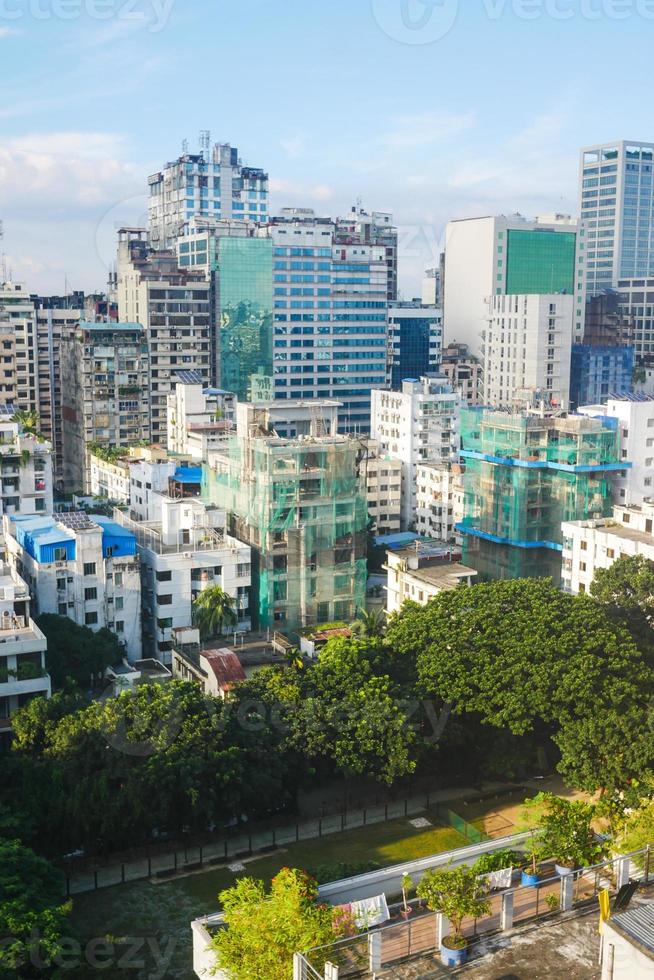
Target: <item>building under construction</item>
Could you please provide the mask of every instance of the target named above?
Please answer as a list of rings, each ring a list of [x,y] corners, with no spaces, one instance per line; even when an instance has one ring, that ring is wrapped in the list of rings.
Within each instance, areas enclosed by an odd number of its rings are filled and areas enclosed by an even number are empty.
[[[457,527],[463,534],[463,562],[478,570],[481,580],[551,575],[559,583],[562,545],[561,522],[607,517],[612,513],[611,474],[629,465],[620,461],[619,438],[615,420],[551,413],[544,409],[519,413],[470,408],[463,411],[461,427],[463,455],[466,466],[464,478],[464,519]]]
[[[367,516],[365,488],[358,466],[363,447],[357,439],[336,435],[339,402],[291,401],[237,405],[237,432],[225,452],[211,454],[204,473],[203,490],[207,500],[226,510],[231,533],[252,547],[253,617],[259,630],[270,627],[294,634],[304,627],[337,620],[351,621],[365,604]]]

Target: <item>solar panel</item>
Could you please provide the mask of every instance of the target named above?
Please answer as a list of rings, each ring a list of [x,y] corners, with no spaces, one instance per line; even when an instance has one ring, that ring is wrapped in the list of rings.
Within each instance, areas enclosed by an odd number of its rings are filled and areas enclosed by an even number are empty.
[[[201,373],[195,370],[183,370],[175,373],[174,378],[184,384],[204,384],[205,380]]]
[[[58,522],[68,528],[75,531],[95,528],[99,526],[93,522],[85,512],[71,512],[57,515]]]

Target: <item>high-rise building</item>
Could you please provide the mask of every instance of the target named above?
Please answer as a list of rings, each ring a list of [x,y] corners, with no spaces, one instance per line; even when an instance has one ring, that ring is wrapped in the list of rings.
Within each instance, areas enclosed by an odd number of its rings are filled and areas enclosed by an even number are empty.
[[[341,620],[351,621],[365,605],[367,572],[366,547],[368,518],[365,486],[359,464],[362,448],[360,440],[336,434],[336,407],[328,403],[323,416],[320,401],[296,402],[286,401],[262,404],[244,403],[237,407],[237,434],[226,453],[211,453],[203,485],[210,501],[227,512],[231,533],[252,547],[253,618],[258,629],[274,628],[295,633],[303,627]],[[303,434],[285,437],[277,434],[280,428],[291,425]]]
[[[443,290],[442,275],[441,267],[426,270],[423,280],[422,289],[422,303],[426,306],[435,306],[442,309]]]
[[[418,380],[403,381],[401,392],[378,390],[372,391],[372,438],[379,443],[381,452],[401,461],[403,465],[402,480],[402,524],[404,531],[415,524],[417,503],[417,467],[422,462],[447,463],[458,459],[460,414],[462,403],[460,395],[452,390],[443,377],[424,377]]]
[[[150,378],[148,348],[144,328],[138,323],[80,323],[78,331],[64,338],[60,349],[63,433],[63,484],[69,492],[88,488],[87,450],[92,445],[110,449],[125,447],[144,441],[150,442]]]
[[[398,237],[392,214],[380,212],[368,213],[359,206],[354,206],[347,215],[336,219],[336,228],[335,243],[343,245],[373,245],[383,248],[387,270],[387,296],[389,303],[398,299]]]
[[[585,232],[586,248],[586,291],[590,297],[609,287],[617,287],[620,279],[654,277],[653,171],[654,163],[654,143],[622,141],[585,147],[581,151],[579,186],[580,217]]]
[[[3,362],[0,366],[0,400],[13,406],[18,410],[28,412],[37,412],[39,408],[38,392],[37,349],[37,319],[35,306],[29,294],[21,284],[10,282],[0,283],[0,344]]]
[[[217,219],[234,219],[265,223],[268,218],[268,176],[262,169],[245,166],[239,157],[238,150],[227,143],[210,145],[208,134],[204,134],[202,152],[195,154],[185,153],[175,160],[166,164],[163,170],[150,176],[149,235],[150,244],[157,249],[168,249],[174,247],[177,238],[183,233],[185,225],[196,216]]]
[[[497,408],[513,407],[517,393],[533,392],[559,408],[567,408],[569,400],[571,347],[575,298],[568,294],[531,294],[492,295],[489,299],[488,318],[483,345],[483,404]]]
[[[442,313],[440,309],[424,306],[418,299],[411,302],[399,302],[390,304],[388,315],[388,366],[391,389],[400,391],[403,380],[419,378],[431,373],[439,373],[442,344]]]
[[[168,397],[168,449],[170,453],[192,457],[199,461],[206,460],[209,450],[219,449],[235,425],[236,409],[236,398],[233,393],[214,388],[206,388],[197,372],[181,372],[174,377],[175,387]]]
[[[51,444],[38,435],[24,430],[21,424],[13,419],[13,407],[0,403],[0,517],[5,514],[12,515],[16,514],[31,515],[51,513],[53,508],[53,473]]]
[[[577,224],[566,215],[548,215],[529,221],[517,214],[510,217],[502,216],[465,219],[449,222],[446,231],[444,306],[445,335],[447,342],[466,343],[474,356],[480,353],[490,297],[511,295],[567,293],[575,296],[573,329],[575,339],[582,339],[584,316],[583,249],[577,247]]]
[[[351,229],[348,234],[329,218],[317,218],[312,210],[287,209],[271,223],[274,252],[274,397],[278,399],[337,398],[343,405],[340,421],[341,432],[368,433],[370,429],[370,390],[386,384],[388,293],[388,264],[385,245],[367,243]]]
[[[272,240],[268,231],[243,222],[193,219],[183,238],[178,239],[177,248],[180,268],[202,272],[212,284],[211,346],[212,350],[212,382],[217,388],[234,392],[241,401],[250,398],[253,378],[264,380],[272,387],[273,369],[273,269]]]
[[[463,560],[478,571],[481,579],[553,576],[558,583],[560,578],[561,522],[607,517],[612,511],[612,477],[623,468],[615,423],[610,420],[552,413],[541,408],[515,413],[478,408],[463,410],[461,426],[464,494],[464,516],[457,528],[463,535]]]
[[[173,376],[180,370],[198,371],[206,387],[211,384],[211,356],[210,347],[212,292],[211,284],[202,271],[179,267],[176,254],[171,251],[154,251],[148,246],[146,232],[142,229],[126,229],[119,230],[119,247],[116,283],[120,320],[135,323],[143,323],[150,355],[150,381],[151,437],[153,442],[165,447],[167,440],[167,400],[174,383]]]

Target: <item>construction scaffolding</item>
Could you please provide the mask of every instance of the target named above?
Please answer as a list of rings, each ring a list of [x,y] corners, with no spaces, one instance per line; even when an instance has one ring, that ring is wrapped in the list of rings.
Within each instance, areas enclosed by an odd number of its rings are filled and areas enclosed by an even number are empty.
[[[339,436],[302,436],[290,439],[264,434],[247,438],[232,438],[227,452],[213,455],[204,470],[203,491],[205,498],[228,512],[231,532],[253,548],[253,608],[258,611],[256,626],[298,633],[302,628],[334,620],[351,621],[365,604],[367,571],[366,554],[368,517],[365,487],[357,464],[363,448],[357,440]]]
[[[619,440],[615,420],[551,414],[520,414],[482,409],[467,409],[462,412],[462,453],[466,466],[464,480],[464,518],[459,528],[464,534],[464,562],[478,569],[481,577],[492,578],[516,577],[526,574],[559,574],[562,522],[609,516],[612,512],[612,474],[630,465],[620,461]]]

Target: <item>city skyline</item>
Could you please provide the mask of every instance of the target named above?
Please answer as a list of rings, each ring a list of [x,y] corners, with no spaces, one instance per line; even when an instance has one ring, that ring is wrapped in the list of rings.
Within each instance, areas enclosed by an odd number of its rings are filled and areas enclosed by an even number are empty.
[[[489,3],[426,5],[407,0],[409,29],[397,17],[401,0],[375,0],[352,9],[339,1],[321,9],[253,3],[245,11],[231,1],[217,9],[206,3],[119,3],[28,1],[0,9],[0,53],[8,78],[0,111],[0,218],[4,220],[6,261],[14,276],[42,292],[63,292],[64,287],[102,290],[114,251],[116,225],[145,218],[148,176],[181,153],[184,138],[195,151],[201,129],[239,148],[244,162],[264,167],[271,177],[271,214],[286,206],[314,207],[319,214],[336,217],[361,200],[367,210],[392,211],[400,231],[400,287],[405,299],[419,294],[422,269],[435,265],[449,218],[520,211],[528,217],[555,210],[576,214],[579,147],[620,138],[645,138],[638,105],[624,96],[636,85],[645,55],[650,14],[645,3]],[[611,78],[599,79],[579,57],[580,45],[592,43],[596,59],[614,58],[614,33],[617,26],[630,51]],[[568,63],[570,70],[557,76],[553,63]],[[458,17],[447,31],[448,9]],[[585,99],[592,78],[594,100]]]

